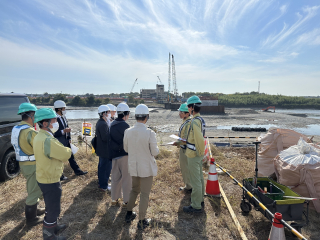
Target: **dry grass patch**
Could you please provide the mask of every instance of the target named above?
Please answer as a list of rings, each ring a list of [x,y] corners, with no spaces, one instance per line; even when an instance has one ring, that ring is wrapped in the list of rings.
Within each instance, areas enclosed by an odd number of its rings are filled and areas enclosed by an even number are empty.
[[[75,176],[69,165],[65,165],[65,174],[69,179],[62,183],[63,189],[63,194],[61,202],[61,222],[68,223],[69,227],[62,233],[70,239],[222,239],[240,239],[239,235],[223,200],[217,199],[205,198],[205,210],[203,214],[190,215],[183,212],[182,207],[190,204],[190,194],[183,194],[178,190],[183,184],[179,166],[178,153],[178,148],[161,148],[159,156],[157,156],[158,174],[154,179],[147,216],[153,218],[152,226],[143,231],[137,231],[137,218],[131,225],[124,222],[126,209],[121,207],[111,207],[111,198],[109,194],[99,191],[98,187],[97,174],[98,157],[90,153],[86,154],[83,146],[75,156],[81,168],[90,172],[84,176]],[[42,239],[42,226],[37,226],[29,229],[25,228],[24,215],[24,204],[26,196],[25,183],[23,176],[19,176],[13,180],[1,183],[0,216],[0,239]],[[267,239],[271,225],[261,213],[253,210],[248,216],[242,216],[239,206],[242,192],[238,186],[233,185],[231,180],[226,176],[219,176],[219,180],[225,191],[241,224],[249,239]],[[230,170],[238,180],[253,176],[254,160],[254,148],[238,150],[230,148],[218,149],[213,147],[212,151],[218,163]],[[312,212],[311,217],[312,224],[301,231],[310,239],[317,239],[312,236],[320,236],[318,227],[319,223],[318,215]],[[138,205],[133,210],[139,212]]]

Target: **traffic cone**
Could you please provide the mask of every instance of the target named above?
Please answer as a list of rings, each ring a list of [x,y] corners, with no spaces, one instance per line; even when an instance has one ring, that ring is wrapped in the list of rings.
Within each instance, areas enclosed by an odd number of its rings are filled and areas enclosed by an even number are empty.
[[[274,214],[274,218],[273,221],[272,226],[268,240],[283,240],[287,239],[285,237],[284,227],[282,223],[281,224],[282,214],[277,212]]]
[[[209,195],[213,197],[221,197],[220,192],[219,186],[217,173],[215,164],[214,163],[214,158],[211,158],[210,165],[207,182],[206,188],[206,192],[208,196]]]

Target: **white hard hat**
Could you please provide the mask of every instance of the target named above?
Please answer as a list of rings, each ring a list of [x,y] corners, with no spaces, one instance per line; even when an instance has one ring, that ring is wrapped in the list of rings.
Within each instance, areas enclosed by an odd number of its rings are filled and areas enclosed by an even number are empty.
[[[118,113],[119,112],[130,111],[129,106],[125,103],[120,103],[120,105],[119,103],[116,109]]]
[[[149,114],[149,110],[147,106],[144,104],[140,104],[136,107],[135,111],[135,115],[147,115]]]
[[[108,108],[109,106],[110,111],[116,111],[116,107],[112,104],[107,104]]]
[[[65,102],[61,100],[58,100],[54,102],[54,108],[61,108],[66,107],[66,103]]]
[[[100,113],[110,111],[110,108],[106,105],[100,105],[98,108],[98,113]]]

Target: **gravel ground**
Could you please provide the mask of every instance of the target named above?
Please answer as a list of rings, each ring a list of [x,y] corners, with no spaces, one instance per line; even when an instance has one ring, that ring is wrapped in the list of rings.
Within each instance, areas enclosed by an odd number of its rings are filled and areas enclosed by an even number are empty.
[[[275,125],[282,128],[294,129],[295,128],[305,128],[311,124],[319,124],[319,119],[308,118],[304,115],[300,115],[296,116],[282,113],[264,112],[248,108],[226,108],[226,114],[220,115],[202,115],[206,123],[206,136],[222,137],[226,137],[230,136],[235,137],[256,137],[260,135],[260,132],[237,132],[227,129],[217,129],[217,127],[222,126],[256,125]],[[150,118],[147,125],[156,131],[158,140],[160,144],[173,141],[168,137],[172,134],[177,134],[179,127],[181,124],[181,120],[178,115],[178,112],[159,108],[160,109],[155,109],[150,112]],[[69,120],[69,125],[72,129],[73,137],[73,141],[76,141],[77,137],[80,133],[82,120]],[[231,139],[232,144],[238,142],[245,143],[252,142],[253,139]],[[128,123],[131,127],[136,123],[134,116],[130,116]],[[229,139],[212,139],[211,142],[229,142]],[[95,126],[97,119],[87,119],[86,121],[91,123]],[[313,140],[316,142],[320,142],[320,136],[315,135]],[[91,108],[84,108],[90,110]],[[85,109],[83,108],[76,108],[79,109]]]

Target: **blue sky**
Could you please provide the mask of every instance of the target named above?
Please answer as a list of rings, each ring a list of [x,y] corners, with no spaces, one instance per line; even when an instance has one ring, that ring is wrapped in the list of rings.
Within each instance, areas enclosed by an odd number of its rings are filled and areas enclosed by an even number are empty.
[[[229,93],[257,91],[259,80],[261,84],[261,91],[270,94],[297,95],[320,95],[320,1],[316,0],[293,1],[251,0],[218,0],[198,1],[176,0],[115,1],[103,0],[98,1],[86,0],[29,0],[2,0],[0,4],[0,92],[49,93],[61,92],[74,94],[91,93],[97,94],[129,92],[135,79],[139,79],[134,91],[144,88],[154,88],[159,75],[167,91],[168,81],[168,55],[170,51],[175,57],[177,85],[179,93],[190,91],[203,91]]]

